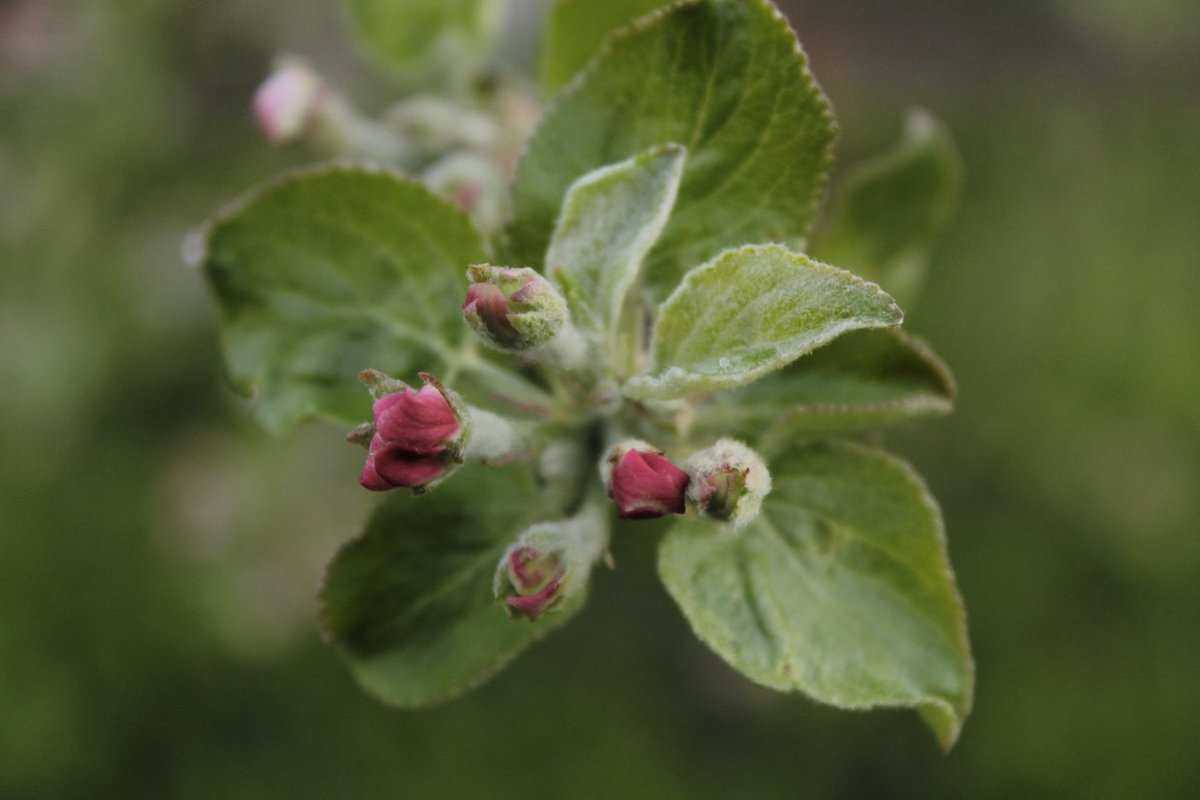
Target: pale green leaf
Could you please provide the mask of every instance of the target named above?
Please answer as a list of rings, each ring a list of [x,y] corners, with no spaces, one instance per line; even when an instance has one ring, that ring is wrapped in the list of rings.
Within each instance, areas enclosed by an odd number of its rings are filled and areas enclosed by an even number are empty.
[[[412,381],[417,370],[443,371],[465,330],[458,312],[465,290],[465,267],[485,256],[481,239],[466,216],[418,184],[381,171],[336,167],[290,175],[262,190],[209,224],[202,263],[220,307],[227,371],[236,388],[256,394],[255,413],[266,429],[279,431],[310,415],[324,415],[350,424],[369,417],[370,400],[355,376],[369,366]]]
[[[499,0],[342,0],[360,38],[374,55],[384,64],[403,71],[410,71],[431,66],[438,61],[483,50],[488,37],[498,24],[501,10]]]
[[[918,108],[909,113],[904,137],[892,150],[851,170],[835,197],[829,224],[814,240],[811,250],[816,257],[837,264],[878,283],[903,302],[914,298],[919,289],[933,244],[956,206],[961,182],[961,164],[948,130],[928,113]]]
[[[921,481],[906,464],[884,453],[845,443],[820,443],[790,450],[770,464],[774,487],[758,520],[735,536],[699,519],[679,522],[662,542],[659,564],[660,575],[699,637],[734,667],[761,685],[782,691],[799,691],[818,701],[849,709],[889,706],[917,707],[944,747],[951,747],[971,706],[974,672],[965,630],[965,614],[948,561],[940,512]]]
[[[384,702],[401,707],[425,706],[449,699],[490,677],[524,648],[567,619],[583,604],[584,590],[570,596],[561,607],[533,622],[509,619],[494,597],[493,580],[501,556],[529,521],[534,488],[526,473],[514,467],[503,469],[469,465],[433,493],[417,497],[396,491],[374,512],[363,534],[345,545],[330,564],[321,592],[323,620],[329,637],[338,645],[361,686]]]
[[[588,61],[612,31],[647,13],[667,4],[664,0],[556,0],[548,12],[544,29],[540,73],[542,88],[548,94],[553,94],[569,81]]]
[[[828,105],[807,70],[806,59],[784,18],[767,0],[687,0],[643,18],[614,36],[585,72],[557,99],[532,139],[520,165],[514,192],[514,219],[510,227],[511,263],[536,264],[543,257],[568,187],[586,172],[624,160],[666,141],[685,145],[689,155],[675,207],[665,232],[647,258],[646,279],[662,297],[674,287],[687,269],[736,244],[768,241],[791,242],[805,236],[824,187],[831,156],[833,125]]]
[[[949,369],[926,343],[898,328],[858,330],[844,335],[779,372],[735,391],[719,393],[697,413],[697,425],[704,430],[760,442],[764,449],[805,436],[856,432],[923,416],[945,414],[952,410],[957,390]]]
[[[903,314],[887,293],[847,272],[815,261],[778,245],[751,245],[724,252],[710,262],[694,269],[660,308],[651,343],[652,361],[649,369],[626,383],[625,394],[638,399],[678,399],[714,390],[741,386],[781,367],[850,330],[899,325]]]
[[[609,337],[618,324],[628,293],[637,280],[643,259],[663,230],[674,203],[687,152],[677,145],[661,145],[624,162],[594,170],[576,181],[568,191],[545,261],[546,272],[563,286],[577,324]]]

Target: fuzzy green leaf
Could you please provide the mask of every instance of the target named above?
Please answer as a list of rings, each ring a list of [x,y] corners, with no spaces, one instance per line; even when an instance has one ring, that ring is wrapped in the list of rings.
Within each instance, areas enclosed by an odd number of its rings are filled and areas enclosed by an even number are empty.
[[[899,325],[903,314],[888,294],[848,272],[815,261],[777,245],[753,245],[730,250],[689,273],[679,287],[661,306],[653,333],[651,367],[625,384],[626,395],[641,399],[678,399],[714,390],[741,386],[780,368],[847,331]]]
[[[943,525],[939,510],[919,478],[905,463],[881,452],[845,443],[821,443],[791,450],[771,464],[774,487],[758,520],[734,536],[698,519],[679,522],[662,542],[659,564],[661,578],[698,635],[724,659],[755,682],[780,691],[799,691],[818,701],[849,709],[889,706],[917,707],[945,749],[952,745],[971,706],[974,673],[965,631],[965,614],[946,555]]]
[[[564,86],[589,60],[611,32],[637,18],[667,4],[661,0],[557,0],[548,13],[544,30],[540,74],[543,91],[551,95]]]
[[[571,596],[562,607],[534,622],[510,620],[494,598],[493,581],[499,559],[527,522],[534,489],[527,475],[517,468],[498,469],[470,465],[435,492],[418,497],[397,491],[375,511],[361,536],[345,545],[330,564],[320,596],[326,633],[338,645],[362,687],[383,701],[399,707],[420,707],[450,699],[490,677],[524,648],[569,618],[582,605],[585,591]]]
[[[485,49],[483,45],[498,23],[500,11],[498,0],[343,0],[360,39],[383,64],[402,71],[410,71],[427,66],[440,56],[444,58]]]
[[[483,258],[483,243],[468,218],[420,185],[381,171],[338,167],[294,174],[265,188],[212,222],[207,230],[202,264],[219,303],[227,371],[234,386],[256,396],[255,415],[268,430],[282,431],[306,416],[325,415],[346,423],[361,421],[369,415],[370,399],[355,377],[366,366],[409,378],[418,370],[441,371],[465,331],[458,313],[465,290],[465,266]]]
[[[627,159],[665,141],[687,146],[689,156],[671,220],[646,262],[646,280],[664,297],[688,269],[730,246],[761,241],[793,242],[805,236],[821,195],[831,159],[833,125],[828,105],[807,70],[806,59],[782,15],[766,0],[686,0],[643,18],[611,38],[600,55],[551,107],[520,164],[514,194],[514,219],[510,227],[511,263],[537,264],[544,254],[568,186],[586,172]]]
[[[947,128],[925,111],[917,108],[909,114],[903,139],[890,151],[851,170],[835,198],[829,225],[814,240],[811,252],[820,259],[839,265],[878,283],[903,302],[914,298],[923,278],[931,247],[955,208],[961,184],[961,165]]]
[[[570,187],[545,259],[546,272],[563,286],[577,324],[607,336],[618,323],[628,293],[637,280],[644,258],[663,230],[674,203],[687,152],[678,145],[661,145],[624,162],[589,172]]]
[[[718,394],[697,413],[697,425],[720,435],[734,435],[770,449],[774,443],[794,441],[801,436],[856,432],[922,416],[944,414],[952,410],[957,390],[949,369],[926,343],[898,328],[859,330],[844,335],[777,373],[738,390]]]

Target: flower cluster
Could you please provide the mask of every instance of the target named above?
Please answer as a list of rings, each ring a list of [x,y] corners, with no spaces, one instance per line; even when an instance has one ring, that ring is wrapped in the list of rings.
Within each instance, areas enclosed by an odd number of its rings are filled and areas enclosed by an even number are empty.
[[[373,492],[405,487],[421,493],[446,478],[469,458],[499,465],[525,456],[552,452],[563,431],[556,420],[533,426],[532,433],[494,413],[473,407],[431,375],[423,373],[419,390],[372,369],[359,376],[373,395],[372,420],[356,428],[347,438],[368,448],[359,483]],[[758,515],[763,498],[770,490],[770,477],[760,456],[740,442],[724,439],[705,449],[692,451],[680,466],[654,445],[639,439],[619,439],[598,455],[603,490],[621,519],[642,520],[690,513],[736,531]],[[576,375],[587,370],[588,343],[573,326],[567,304],[556,286],[532,269],[474,265],[468,270],[469,286],[461,309],[464,321],[489,348],[519,355],[524,361]],[[582,588],[587,571],[604,554],[607,526],[592,510],[569,520],[533,525],[507,551],[497,567],[493,591],[511,617],[534,620],[559,607]],[[589,423],[609,432],[619,431],[608,404],[595,401]],[[544,472],[553,459],[539,459]],[[589,397],[600,396],[594,383]]]

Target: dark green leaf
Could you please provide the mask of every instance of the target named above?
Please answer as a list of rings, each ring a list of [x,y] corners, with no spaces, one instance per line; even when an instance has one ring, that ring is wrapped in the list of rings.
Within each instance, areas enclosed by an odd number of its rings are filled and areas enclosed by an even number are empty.
[[[853,169],[836,195],[829,226],[815,238],[811,250],[815,256],[879,283],[902,303],[914,299],[924,274],[931,247],[956,205],[961,181],[961,166],[952,139],[944,126],[922,109],[911,111],[902,140],[890,151]]]
[[[540,71],[542,87],[546,93],[552,94],[564,86],[587,62],[612,31],[647,13],[667,4],[664,0],[557,0],[549,11],[545,25]]]
[[[647,261],[645,278],[663,297],[688,270],[725,248],[749,242],[793,241],[805,236],[823,189],[831,156],[833,126],[828,105],[807,70],[805,58],[784,18],[767,0],[689,0],[648,16],[613,37],[582,77],[557,99],[533,138],[520,165],[515,189],[510,264],[540,264],[566,192],[573,180],[598,167],[619,162],[665,142],[684,144],[689,156],[671,221]]]
[[[697,413],[697,424],[704,429],[760,442],[768,450],[776,442],[788,442],[805,435],[856,432],[922,416],[948,413],[953,407],[957,389],[949,369],[924,342],[896,327],[849,332],[775,374],[733,392],[721,392]]]
[[[500,13],[499,0],[343,0],[360,37],[372,52],[386,65],[406,71],[428,66],[438,58],[460,57],[483,50],[488,34],[496,27]]]
[[[469,465],[435,492],[417,497],[396,491],[375,511],[362,535],[344,546],[329,566],[320,596],[327,635],[339,646],[362,687],[385,702],[402,707],[418,707],[447,700],[487,679],[527,646],[570,617],[582,605],[584,592],[570,598],[563,607],[533,622],[509,619],[493,596],[493,579],[499,560],[532,516],[533,488],[525,471],[512,467],[500,469]]]

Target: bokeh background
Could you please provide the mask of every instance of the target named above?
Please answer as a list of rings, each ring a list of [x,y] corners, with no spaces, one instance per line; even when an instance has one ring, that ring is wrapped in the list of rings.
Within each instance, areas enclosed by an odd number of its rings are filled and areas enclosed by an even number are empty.
[[[394,89],[358,57],[333,0],[0,0],[0,798],[736,798],[1187,798],[1200,791],[1200,230],[1200,33],[1194,0],[792,1],[786,8],[840,117],[842,164],[887,147],[912,103],[934,110],[956,134],[968,175],[962,209],[937,252],[925,297],[909,311],[908,326],[934,341],[962,384],[958,413],[888,435],[888,444],[916,462],[943,504],[978,665],[977,706],[955,751],[945,757],[909,712],[842,713],[752,687],[696,642],[653,574],[654,532],[620,537],[617,572],[599,571],[586,611],[481,689],[443,708],[413,713],[384,709],[362,694],[316,630],[313,596],[324,560],[359,526],[372,501],[354,484],[359,458],[335,429],[313,423],[284,441],[259,434],[221,380],[213,309],[199,275],[178,253],[188,229],[245,188],[306,157],[264,147],[247,111],[250,94],[280,49],[305,54],[370,108]]]

